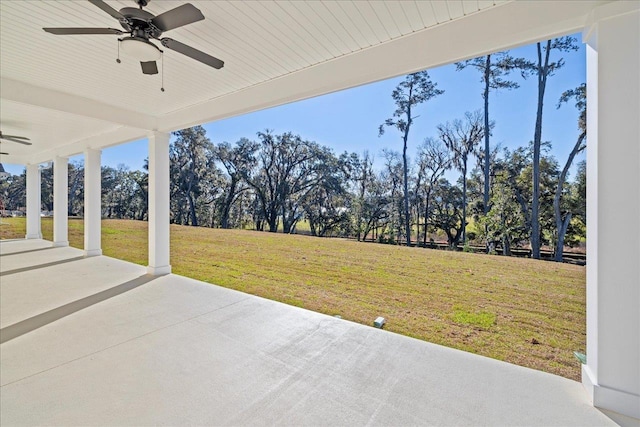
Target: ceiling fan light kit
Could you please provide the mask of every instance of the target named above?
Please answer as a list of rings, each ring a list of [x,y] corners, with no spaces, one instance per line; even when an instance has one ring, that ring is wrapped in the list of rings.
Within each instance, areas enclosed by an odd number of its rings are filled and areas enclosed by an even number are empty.
[[[157,61],[161,56],[161,50],[150,42],[144,39],[132,37],[127,37],[120,40],[121,49],[129,56],[141,62]]]

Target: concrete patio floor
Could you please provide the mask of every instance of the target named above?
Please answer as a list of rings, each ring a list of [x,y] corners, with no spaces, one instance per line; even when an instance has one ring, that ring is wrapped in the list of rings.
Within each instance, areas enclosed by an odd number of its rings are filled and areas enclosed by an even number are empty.
[[[1,241],[0,247],[0,425],[15,425],[351,425],[554,425],[597,426],[616,425],[611,418],[589,404],[581,384],[564,378],[394,334],[175,275],[148,277],[144,267],[106,257],[82,258],[82,251],[71,248],[53,248],[44,240]]]

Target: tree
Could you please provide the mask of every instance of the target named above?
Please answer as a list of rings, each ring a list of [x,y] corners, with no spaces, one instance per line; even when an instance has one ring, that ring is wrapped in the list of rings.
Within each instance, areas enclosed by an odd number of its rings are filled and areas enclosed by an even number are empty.
[[[560,174],[557,185],[553,204],[556,224],[557,235],[554,261],[563,262],[563,252],[565,236],[571,220],[572,214],[571,210],[565,210],[565,212],[561,212],[561,201],[563,194],[563,189],[569,170],[576,155],[586,148],[585,142],[587,129],[586,128],[586,84],[583,83],[575,89],[567,90],[561,95],[557,108],[574,97],[576,107],[579,111],[578,126],[580,133],[576,141]]]
[[[531,236],[532,258],[540,259],[541,234],[539,209],[540,187],[540,161],[542,137],[542,122],[543,108],[547,79],[555,74],[555,72],[565,65],[563,57],[552,63],[550,59],[551,52],[555,50],[559,52],[567,52],[578,49],[575,38],[566,36],[541,43],[537,43],[537,62],[521,58],[515,60],[513,65],[520,69],[523,77],[533,75],[537,76],[538,89],[536,118],[533,143],[533,168],[531,218]]]
[[[0,197],[4,205],[4,209],[8,211],[15,211],[26,208],[26,169],[19,175],[11,175],[4,179],[0,180]]]
[[[403,180],[403,166],[400,160],[400,154],[396,151],[387,149],[383,149],[383,155],[385,159],[385,168],[381,174],[381,181],[388,198],[388,221],[389,235],[386,242],[395,243],[400,243],[404,233],[401,226],[406,223],[404,221],[403,197],[401,192],[401,188]]]
[[[493,181],[492,192],[490,200],[491,208],[485,217],[480,218],[480,224],[484,226],[487,241],[492,248],[495,242],[501,243],[503,255],[511,255],[511,248],[513,243],[518,241],[527,236],[527,230],[526,223],[523,211],[519,205],[516,194],[517,189],[512,186],[508,175],[508,171],[503,162],[499,162]]]
[[[437,140],[433,138],[427,138],[419,148],[418,155],[418,175],[424,175],[424,180],[417,190],[417,192],[424,200],[424,216],[423,245],[427,246],[428,221],[430,216],[430,204],[431,196],[436,185],[445,172],[451,167],[451,158],[446,148]]]
[[[407,147],[409,134],[412,123],[417,117],[414,108],[434,97],[443,94],[444,91],[436,88],[437,85],[431,81],[427,71],[423,71],[407,75],[403,81],[399,83],[392,93],[392,97],[396,105],[396,109],[392,117],[386,120],[379,128],[379,136],[383,135],[386,127],[395,127],[401,132],[403,143],[403,170],[404,192],[404,219],[406,239],[407,246],[410,246],[411,233],[409,203],[408,180],[408,170]]]
[[[361,211],[362,219],[362,240],[366,241],[369,233],[372,233],[372,240],[376,239],[377,230],[388,222],[390,218],[390,208],[391,200],[386,190],[385,172],[384,171],[377,174],[373,174],[365,193]]]
[[[350,196],[346,187],[350,166],[349,158],[346,153],[338,158],[329,152],[325,154],[322,168],[318,185],[314,186],[305,196],[303,200],[303,208],[313,236],[318,236],[322,237],[337,231],[344,234],[350,230]]]
[[[200,125],[175,132],[176,140],[172,143],[170,148],[171,170],[174,204],[177,212],[174,218],[180,223],[198,226],[197,206],[198,200],[202,192],[202,184],[206,182],[207,174],[215,170],[212,153],[213,147],[211,141],[207,138],[205,129]],[[184,199],[187,203],[188,213],[187,218],[183,218],[183,211]]]
[[[373,157],[366,151],[360,156],[354,152],[349,159],[351,166],[351,179],[354,183],[355,187],[355,201],[354,205],[355,211],[355,228],[357,239],[360,242],[364,231],[363,226],[366,198],[367,193],[370,188],[375,177],[373,170]]]
[[[458,71],[470,66],[476,68],[482,75],[481,81],[484,85],[484,89],[482,95],[484,102],[484,125],[485,129],[490,129],[489,110],[489,93],[491,89],[497,90],[502,89],[514,89],[519,87],[518,83],[502,78],[514,68],[513,59],[507,52],[500,52],[488,55],[457,63],[455,64]],[[486,131],[484,137],[484,164],[482,168],[484,177],[484,191],[483,195],[484,215],[486,216],[489,210],[490,176],[490,132]]]
[[[230,143],[224,142],[215,147],[214,152],[215,157],[224,167],[229,177],[228,185],[224,192],[224,199],[221,205],[220,226],[225,229],[229,227],[229,217],[232,205],[239,195],[248,189],[246,186],[240,186],[243,174],[252,167],[252,163],[256,161],[254,155],[258,148],[257,144],[245,138],[242,138],[232,147]]]
[[[472,113],[466,112],[464,120],[455,119],[452,124],[438,125],[439,138],[452,153],[452,160],[454,165],[462,174],[463,190],[462,188],[463,200],[462,214],[464,225],[462,231],[462,241],[466,244],[466,232],[467,186],[468,161],[470,156],[474,154],[477,145],[483,138],[486,131],[482,122],[480,111],[476,111]]]
[[[68,162],[68,185],[69,189],[68,198],[68,216],[77,216],[84,210],[84,169],[83,162]]]
[[[257,160],[253,168],[242,172],[243,177],[255,192],[262,218],[267,222],[270,232],[277,232],[281,217],[283,225],[283,232],[291,233],[302,216],[302,202],[307,192],[311,191],[321,181],[324,164],[331,152],[327,147],[321,147],[316,143],[304,140],[299,136],[288,132],[276,135],[268,131],[258,133],[260,150],[257,155]]]
[[[463,193],[458,186],[454,186],[446,179],[442,178],[435,187],[433,197],[433,203],[434,207],[431,220],[435,227],[442,230],[446,233],[449,246],[454,249],[460,241],[460,237],[464,230],[465,224],[463,213]]]
[[[508,183],[521,209],[522,216],[530,239],[531,221],[531,206],[533,202],[532,187],[533,163],[532,158],[533,144],[531,141],[528,146],[519,148],[511,152],[505,149],[504,159],[498,172],[503,170]],[[550,148],[550,142],[541,143],[542,153],[539,165],[539,177],[540,181],[539,202],[541,208],[539,212],[539,219],[541,226],[541,238],[544,230],[549,231],[554,230],[555,224],[553,216],[553,196],[557,183],[558,173],[558,163],[552,156],[545,155]]]

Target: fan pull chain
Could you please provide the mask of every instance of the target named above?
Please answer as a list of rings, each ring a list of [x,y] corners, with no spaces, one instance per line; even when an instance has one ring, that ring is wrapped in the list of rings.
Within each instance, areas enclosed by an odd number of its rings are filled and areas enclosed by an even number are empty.
[[[119,57],[120,49],[120,42],[121,42],[119,38],[118,41],[118,48],[117,52],[118,52],[116,61],[118,64],[122,62],[121,61]]]
[[[164,85],[164,54],[165,53],[161,52],[161,79],[162,81],[161,92],[165,92]]]

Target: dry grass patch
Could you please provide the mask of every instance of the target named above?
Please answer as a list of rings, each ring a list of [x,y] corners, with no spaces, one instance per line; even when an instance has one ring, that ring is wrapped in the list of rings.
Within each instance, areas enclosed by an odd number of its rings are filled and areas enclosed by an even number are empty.
[[[226,230],[186,227],[171,225],[171,262],[175,273],[331,315],[339,315],[348,320],[370,325],[377,316],[384,316],[388,322],[385,328],[394,332],[575,379],[580,378],[580,366],[571,353],[575,350],[585,352],[585,267],[524,259],[363,243],[340,239],[328,239],[238,230]],[[145,265],[147,258],[147,223],[133,221],[103,220],[103,254]],[[73,246],[82,247],[81,220],[70,222],[70,241]],[[0,228],[3,239],[9,228],[19,229],[21,220],[9,219],[13,225]],[[44,219],[43,224],[44,237],[50,239],[51,220]],[[22,228],[14,237],[24,237]]]

